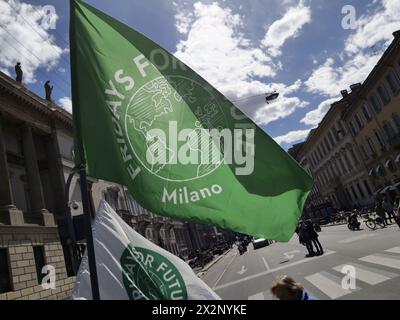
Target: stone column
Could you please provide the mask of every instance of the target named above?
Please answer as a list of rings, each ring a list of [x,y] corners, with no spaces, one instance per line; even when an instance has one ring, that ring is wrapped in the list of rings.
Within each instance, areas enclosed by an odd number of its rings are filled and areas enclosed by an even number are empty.
[[[8,166],[6,150],[5,141],[2,125],[2,119],[0,115],[0,182],[0,222],[7,224],[14,225],[24,225],[24,219],[22,211],[17,209],[14,203],[13,195],[12,190],[9,173]]]
[[[29,125],[25,125],[23,129],[23,147],[27,177],[30,199],[32,213],[31,211],[33,222],[46,226],[55,226],[54,218],[53,214],[49,213],[45,206],[42,183],[41,181],[35,146],[31,127]]]
[[[61,219],[65,218],[67,201],[65,193],[65,180],[64,176],[62,160],[57,139],[57,133],[55,129],[53,129],[51,134],[48,138],[47,143],[47,150],[48,168],[50,177],[50,181],[52,186],[52,195],[54,199],[54,204],[53,213],[57,219]]]

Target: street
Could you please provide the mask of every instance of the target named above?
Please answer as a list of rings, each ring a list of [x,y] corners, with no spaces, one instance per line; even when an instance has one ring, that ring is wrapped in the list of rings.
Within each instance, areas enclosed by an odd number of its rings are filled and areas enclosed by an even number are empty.
[[[254,250],[252,244],[248,245],[250,250],[241,256],[235,247],[207,271],[201,278],[223,299],[240,300],[272,300],[269,290],[275,277],[279,275],[290,275],[298,282],[302,283],[308,293],[320,300],[340,299],[345,300],[367,300],[371,299],[386,300],[396,300],[400,298],[400,231],[396,224],[386,228],[370,231],[363,223],[361,231],[349,231],[346,225],[340,225],[323,227],[319,238],[324,248],[325,255],[305,259],[306,248],[299,244],[297,235],[294,235],[289,243],[274,243],[269,246]],[[351,266],[355,268],[355,286],[348,288],[342,286],[342,279],[348,276],[342,266]]]

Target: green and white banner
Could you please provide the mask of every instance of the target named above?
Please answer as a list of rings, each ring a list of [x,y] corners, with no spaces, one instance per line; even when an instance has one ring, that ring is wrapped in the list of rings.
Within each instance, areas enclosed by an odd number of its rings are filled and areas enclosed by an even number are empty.
[[[211,300],[220,299],[193,271],[184,261],[148,240],[135,231],[120,218],[117,214],[106,202],[102,200],[92,227],[97,268],[100,296],[101,300]],[[85,252],[77,277],[75,286],[72,293],[72,299],[79,300],[92,300],[89,268],[87,255]]]
[[[287,242],[293,234],[307,197],[312,187],[312,179],[279,145],[198,74],[151,40],[118,21],[79,0],[73,0],[71,10],[71,60],[74,126],[77,165],[86,164],[89,176],[124,184],[142,206],[157,214],[213,225],[251,235]]]

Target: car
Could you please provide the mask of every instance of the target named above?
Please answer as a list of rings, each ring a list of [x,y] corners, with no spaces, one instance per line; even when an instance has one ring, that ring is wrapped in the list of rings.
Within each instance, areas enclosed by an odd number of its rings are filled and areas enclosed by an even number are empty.
[[[270,244],[269,240],[262,238],[255,238],[253,241],[253,245],[254,249],[256,249],[267,246]]]

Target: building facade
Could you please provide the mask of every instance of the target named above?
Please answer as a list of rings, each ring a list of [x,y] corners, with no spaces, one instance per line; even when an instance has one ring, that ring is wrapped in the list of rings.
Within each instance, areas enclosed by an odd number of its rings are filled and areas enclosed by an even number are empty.
[[[359,83],[350,86],[350,91],[346,90],[341,91],[342,99],[334,103],[316,128],[311,131],[305,142],[290,150],[297,160],[314,178],[315,185],[306,205],[310,217],[319,214],[318,210],[312,210],[330,203],[334,209],[345,210],[373,205],[378,198],[386,197],[391,201],[395,200],[396,195],[400,195],[400,171],[400,40],[400,31],[393,33],[394,39],[363,84]]]
[[[46,101],[30,91],[24,86],[0,72],[0,300],[21,299],[64,299],[68,297],[74,283],[73,255],[78,254],[70,249],[71,238],[67,228],[68,214],[72,215],[74,221],[82,220],[82,210],[80,186],[78,177],[72,174],[74,166],[73,149],[72,116],[51,102]],[[106,200],[129,225],[150,240],[177,255],[184,257],[200,248],[209,246],[208,236],[217,233],[214,227],[201,226],[156,215],[141,207],[123,186],[89,177],[88,181],[91,206],[94,212],[101,200]],[[42,269],[46,264],[54,267],[56,278],[56,289],[46,289],[41,285],[43,277]],[[79,256],[84,252],[84,239],[76,239],[80,245]],[[68,193],[66,193],[66,183],[72,177]]]

